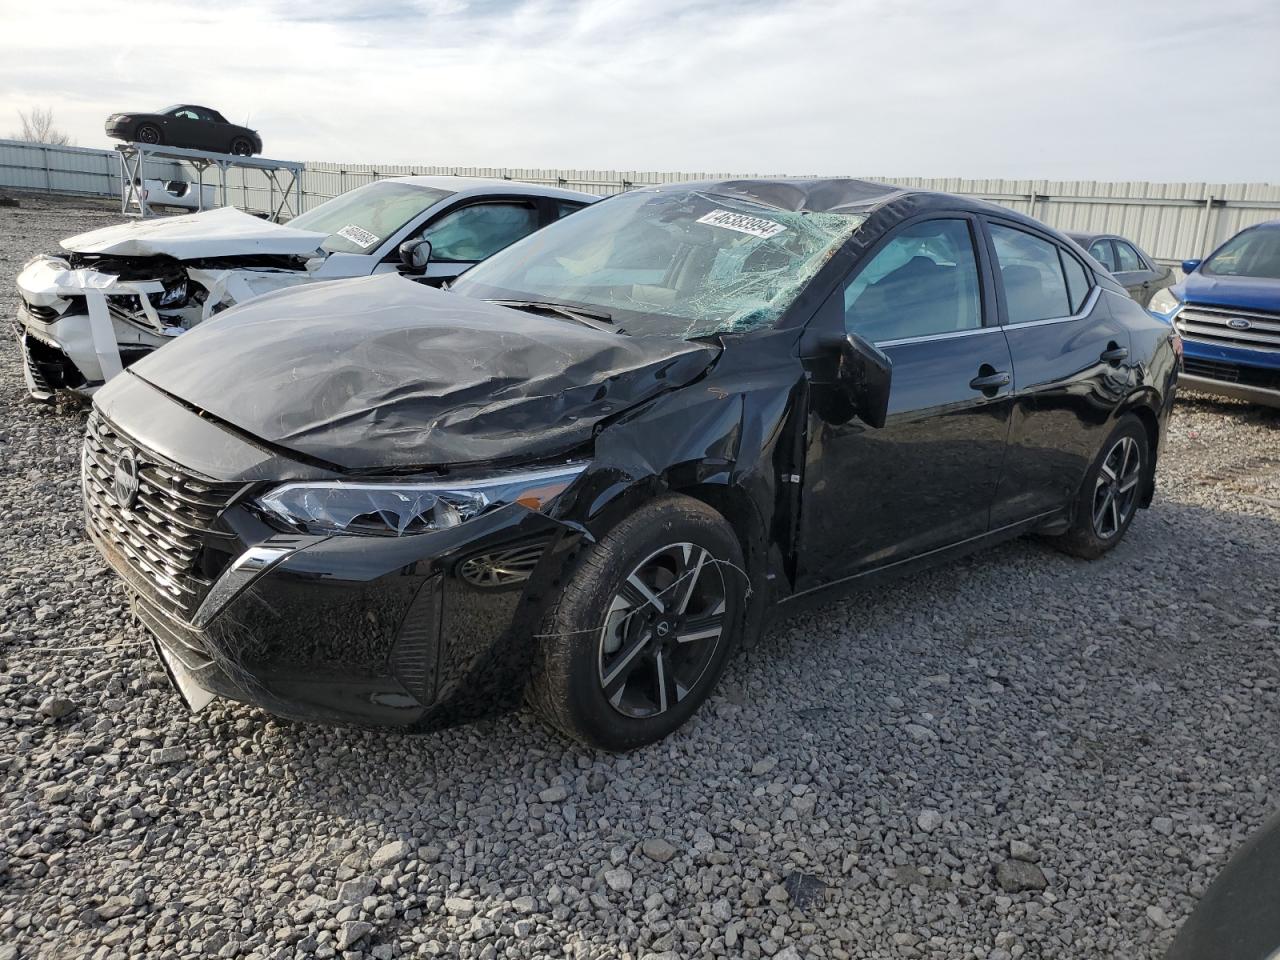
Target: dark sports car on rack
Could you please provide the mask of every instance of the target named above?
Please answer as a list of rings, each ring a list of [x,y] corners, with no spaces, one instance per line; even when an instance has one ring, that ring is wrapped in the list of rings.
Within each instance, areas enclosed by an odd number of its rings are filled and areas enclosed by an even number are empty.
[[[1176,380],[1178,339],[1072,242],[1035,221],[983,202],[853,180],[739,180],[642,188],[592,205],[475,266],[443,293],[391,274],[268,294],[218,316],[132,366],[97,394],[82,457],[88,533],[127,584],[177,686],[194,708],[219,694],[299,718],[435,729],[515,707],[524,696],[554,728],[594,746],[620,751],[662,738],[686,721],[713,688],[732,650],[757,639],[769,614],[1031,532],[1078,556],[1095,559],[1113,548],[1151,497]]]
[[[193,104],[178,104],[154,113],[117,113],[107,117],[104,130],[109,138],[152,145],[163,145],[245,156],[260,154],[264,148],[258,132],[246,127],[230,123],[217,110]]]

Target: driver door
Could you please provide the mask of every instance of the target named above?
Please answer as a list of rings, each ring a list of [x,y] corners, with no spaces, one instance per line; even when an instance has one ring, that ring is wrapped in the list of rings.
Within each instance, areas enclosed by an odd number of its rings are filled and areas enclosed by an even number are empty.
[[[887,424],[878,430],[857,419],[835,424],[812,415],[802,492],[799,586],[803,590],[884,568],[985,534],[1000,475],[1010,424],[1012,377],[1011,353],[999,323],[989,271],[981,224],[970,215],[954,214],[910,222],[894,231],[844,284],[835,315],[844,327],[835,334],[854,333],[876,344],[893,362]]]
[[[431,259],[424,274],[414,278],[433,286],[439,286],[509,245],[536,231],[542,223],[539,205],[535,198],[476,202],[458,206],[436,217],[420,235],[432,243]]]

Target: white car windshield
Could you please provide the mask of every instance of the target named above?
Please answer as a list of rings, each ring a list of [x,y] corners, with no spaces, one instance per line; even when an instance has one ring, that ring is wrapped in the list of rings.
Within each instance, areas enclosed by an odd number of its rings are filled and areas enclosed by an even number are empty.
[[[631,333],[653,333],[684,338],[754,330],[772,326],[826,261],[866,219],[860,214],[796,212],[696,190],[676,191],[636,190],[598,203],[537,233],[471,269],[453,284],[452,290],[480,299],[559,304],[608,315],[614,324]]]
[[[320,205],[290,221],[291,227],[328,234],[328,238],[321,245],[325,251],[371,255],[376,252],[385,240],[453,191],[386,180],[373,183],[352,190]]]

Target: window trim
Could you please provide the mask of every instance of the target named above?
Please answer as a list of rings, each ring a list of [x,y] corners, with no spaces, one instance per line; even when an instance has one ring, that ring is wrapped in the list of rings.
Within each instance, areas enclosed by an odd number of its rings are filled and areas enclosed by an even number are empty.
[[[961,220],[968,226],[978,280],[980,327],[878,341],[869,341],[877,348],[940,339],[949,339],[1001,329],[1000,318],[995,299],[996,292],[993,284],[984,231],[976,214],[958,209],[953,211],[939,210],[924,213],[901,221],[885,232],[859,259],[853,267],[837,284],[833,295],[840,299],[839,315],[842,334],[849,332],[845,322],[844,292],[847,288],[901,232],[922,223],[940,220]]]
[[[1022,328],[1068,322],[1085,318],[1092,312],[1100,295],[1101,288],[1092,269],[1057,239],[1028,225],[996,216],[985,215],[981,218],[990,252],[992,274],[999,306],[1000,325],[1005,328]],[[1059,266],[1063,273],[1063,286],[1066,291],[1070,308],[1070,289],[1060,258],[1065,255],[1070,255],[1083,267],[1090,290],[1080,309],[1068,315],[1018,322],[1010,321],[1002,277],[997,279],[999,260],[995,250],[991,226],[997,226],[1025,233],[1055,247],[1059,253]]]

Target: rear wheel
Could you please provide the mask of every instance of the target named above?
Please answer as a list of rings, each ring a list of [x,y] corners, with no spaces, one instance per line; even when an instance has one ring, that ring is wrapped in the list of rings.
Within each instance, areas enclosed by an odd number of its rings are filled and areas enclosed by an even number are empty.
[[[613,751],[627,750],[661,739],[685,722],[713,689],[740,634],[745,588],[741,551],[735,533],[718,513],[699,501],[683,496],[666,496],[641,507],[578,557],[560,598],[545,618],[527,699],[543,719],[558,730],[589,745]]]
[[[153,124],[146,123],[139,126],[136,132],[136,141],[139,142],[152,145],[157,145],[163,142],[161,132],[159,128]]]
[[[251,143],[247,138],[241,137],[237,137],[231,142],[229,152],[234,155],[241,156],[251,156],[253,152],[253,148]]]
[[[1150,464],[1147,433],[1142,423],[1133,415],[1124,415],[1106,440],[1097,459],[1087,474],[1077,500],[1074,521],[1067,533],[1050,542],[1070,554],[1088,559],[1099,557],[1114,547],[1124,536],[1137,512],[1144,484],[1148,479]]]

